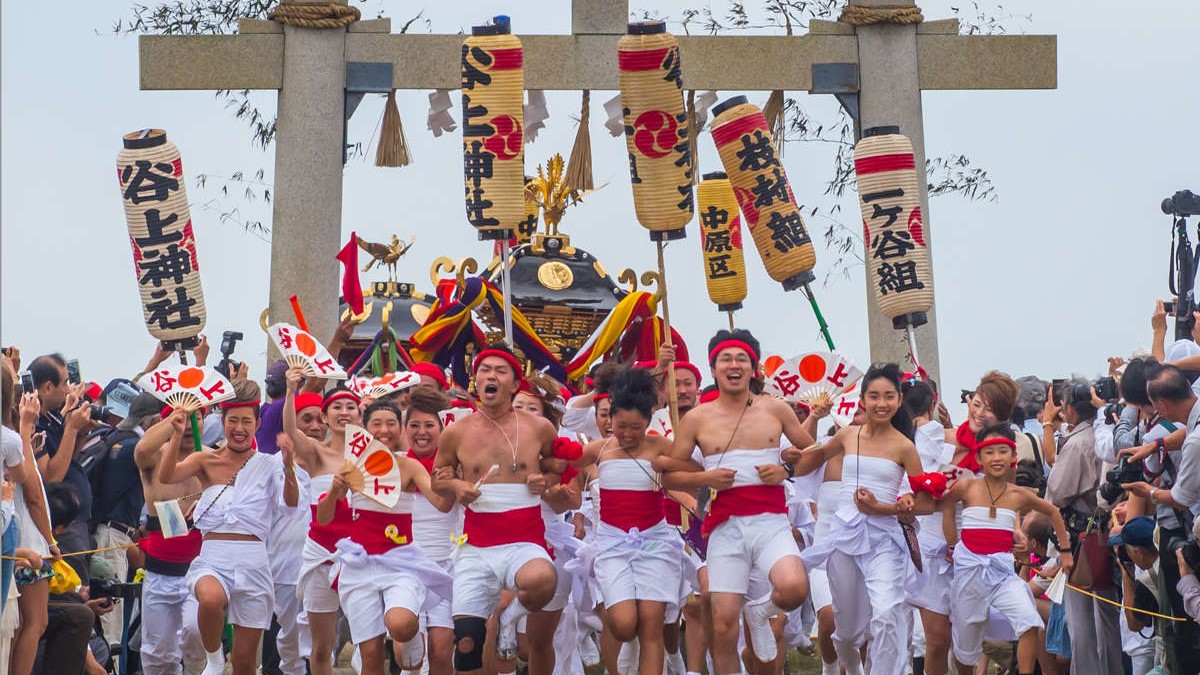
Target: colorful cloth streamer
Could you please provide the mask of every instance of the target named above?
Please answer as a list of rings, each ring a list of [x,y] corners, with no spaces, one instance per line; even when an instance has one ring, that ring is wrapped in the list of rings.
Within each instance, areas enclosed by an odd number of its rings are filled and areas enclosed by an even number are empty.
[[[585,376],[593,363],[618,344],[624,334],[635,321],[641,321],[655,314],[657,307],[657,300],[654,294],[644,291],[636,291],[629,294],[615,307],[597,330],[581,348],[575,357],[566,366],[567,376],[574,380]]]
[[[664,341],[665,323],[659,316],[655,315],[631,323],[620,343],[617,360],[624,362],[648,361],[656,364],[658,359],[658,351]],[[690,361],[688,351],[681,335],[672,328],[671,344],[676,348],[676,361]]]
[[[437,299],[424,326],[412,336],[412,357],[417,361],[429,361],[452,369],[453,380],[465,387],[469,379],[466,363],[466,347],[472,343],[477,349],[486,347],[486,337],[472,316],[485,302],[497,317],[503,316],[504,296],[497,288],[480,277],[470,277],[465,280],[464,286],[459,292],[453,281],[447,280],[438,285]],[[553,355],[521,312],[513,307],[513,342],[536,369],[559,381],[565,381],[565,368]]]

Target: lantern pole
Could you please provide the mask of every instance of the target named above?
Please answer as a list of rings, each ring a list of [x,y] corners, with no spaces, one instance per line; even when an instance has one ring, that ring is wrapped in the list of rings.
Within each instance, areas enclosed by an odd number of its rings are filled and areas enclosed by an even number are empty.
[[[816,299],[810,287],[809,283],[803,283],[802,288],[810,303],[811,307],[818,322],[819,328],[828,347],[832,351],[836,349],[830,333],[828,325],[820,309]]]
[[[657,261],[659,277],[659,290],[661,294],[661,304],[663,316],[665,344],[672,344],[672,331],[670,321],[665,267],[664,254],[664,243],[662,239],[656,239],[657,253]],[[672,429],[679,425],[679,414],[677,396],[677,388],[674,367],[674,360],[667,363],[667,387],[670,417],[672,422]]]
[[[514,348],[513,331],[513,322],[511,288],[509,238],[507,234],[501,241],[501,251],[502,291],[504,296],[503,311],[503,318],[505,341],[510,350]]]
[[[731,310],[727,312],[729,329],[731,331],[735,330],[734,312]]]
[[[919,368],[919,363],[918,350],[914,324],[910,322],[906,326],[906,330],[910,353],[910,357],[914,368]]]

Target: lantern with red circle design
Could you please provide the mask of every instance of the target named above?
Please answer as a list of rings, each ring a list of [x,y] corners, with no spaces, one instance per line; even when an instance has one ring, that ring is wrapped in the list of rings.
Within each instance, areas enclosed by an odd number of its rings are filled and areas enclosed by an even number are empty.
[[[622,110],[636,215],[640,223],[649,230],[651,239],[659,241],[685,237],[684,227],[693,217],[693,161],[689,147],[690,130],[684,102],[681,68],[678,44],[674,36],[666,32],[665,22],[629,23],[627,34],[618,42],[618,60]]]
[[[520,222],[525,218],[523,109],[524,89],[523,51],[520,39],[511,34],[507,20],[494,25],[476,26],[464,41],[461,54],[461,81],[463,109],[463,143],[466,211],[468,220],[476,229],[481,240],[505,239],[512,237]]]

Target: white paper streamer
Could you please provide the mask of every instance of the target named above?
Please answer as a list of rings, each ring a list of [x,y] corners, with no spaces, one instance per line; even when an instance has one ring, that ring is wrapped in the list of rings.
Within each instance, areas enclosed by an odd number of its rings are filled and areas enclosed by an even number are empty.
[[[703,129],[708,121],[708,109],[715,104],[718,98],[717,92],[709,90],[698,92],[695,98],[695,107],[698,130]]]
[[[604,125],[608,130],[611,136],[616,137],[620,137],[624,132],[624,120],[622,110],[622,105],[619,93],[603,104],[607,117]]]
[[[540,90],[528,90],[527,95],[527,101],[523,109],[525,142],[528,143],[536,140],[539,131],[545,127],[544,123],[549,117],[546,98],[544,92]]]
[[[427,117],[427,129],[431,131],[435,137],[439,137],[446,132],[454,132],[457,128],[457,124],[449,111],[453,107],[448,90],[437,90],[429,95],[430,108]]]

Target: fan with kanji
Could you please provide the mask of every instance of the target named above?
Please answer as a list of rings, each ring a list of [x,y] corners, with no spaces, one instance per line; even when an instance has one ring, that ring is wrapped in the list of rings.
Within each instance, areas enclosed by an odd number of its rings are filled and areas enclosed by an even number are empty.
[[[399,498],[402,478],[396,458],[386,446],[361,427],[354,425],[346,425],[345,436],[345,462],[342,470],[348,470],[347,479],[353,491],[358,492],[389,509],[395,506]]]
[[[232,383],[212,368],[179,364],[166,364],[144,375],[138,380],[138,384],[146,391],[173,408],[189,412],[233,398],[235,394]]]
[[[420,383],[420,375],[407,371],[387,373],[379,377],[366,377],[358,376],[351,379],[347,382],[347,387],[362,398],[379,399]]]
[[[847,357],[831,352],[812,352],[788,359],[775,355],[768,356],[763,363],[766,374],[766,391],[791,402],[802,402],[812,406],[832,404],[844,393],[852,389],[863,373]]]
[[[306,331],[286,323],[277,323],[268,328],[268,334],[286,362],[291,366],[303,367],[305,376],[325,379],[345,379],[348,375],[338,362],[318,340]]]

